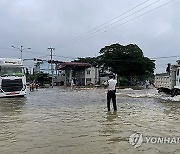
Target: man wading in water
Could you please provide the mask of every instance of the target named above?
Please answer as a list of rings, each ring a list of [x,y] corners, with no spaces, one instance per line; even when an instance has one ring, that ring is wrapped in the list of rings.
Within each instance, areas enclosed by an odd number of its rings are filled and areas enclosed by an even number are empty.
[[[110,103],[111,99],[112,99],[114,111],[117,111],[116,100],[116,88],[117,80],[114,79],[114,75],[109,75],[109,80],[104,83],[104,85],[108,86],[107,99],[107,107],[109,112],[110,110]]]

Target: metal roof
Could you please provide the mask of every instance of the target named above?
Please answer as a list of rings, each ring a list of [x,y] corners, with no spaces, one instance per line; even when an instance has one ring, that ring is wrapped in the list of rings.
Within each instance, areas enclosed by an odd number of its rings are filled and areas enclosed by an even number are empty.
[[[77,62],[62,62],[61,64],[57,65],[56,69],[59,70],[71,70],[69,69],[74,70],[81,70],[91,67],[91,64],[87,63]]]

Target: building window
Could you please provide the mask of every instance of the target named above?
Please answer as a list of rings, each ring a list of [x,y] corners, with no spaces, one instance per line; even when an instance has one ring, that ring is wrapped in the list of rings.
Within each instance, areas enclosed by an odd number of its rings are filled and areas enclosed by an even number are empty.
[[[91,71],[89,69],[88,71],[87,69],[87,73],[89,76]]]

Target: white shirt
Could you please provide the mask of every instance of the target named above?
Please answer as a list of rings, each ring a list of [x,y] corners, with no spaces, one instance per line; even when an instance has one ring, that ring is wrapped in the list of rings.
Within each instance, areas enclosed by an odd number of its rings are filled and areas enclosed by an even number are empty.
[[[117,80],[113,79],[109,79],[108,81],[104,83],[104,85],[108,85],[108,90],[115,90],[116,88],[115,89],[117,82]]]

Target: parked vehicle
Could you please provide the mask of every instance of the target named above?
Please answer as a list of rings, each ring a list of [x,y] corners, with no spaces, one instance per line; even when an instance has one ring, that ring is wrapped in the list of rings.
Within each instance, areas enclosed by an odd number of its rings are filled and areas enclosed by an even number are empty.
[[[0,58],[0,97],[20,96],[25,96],[27,92],[25,71],[23,64],[21,59],[16,59],[4,58]]]
[[[166,94],[171,95],[173,97],[179,95],[180,95],[180,65],[178,64],[174,65],[170,65],[169,63],[169,72],[165,73],[157,74],[155,76],[155,85],[159,93],[162,92]]]

